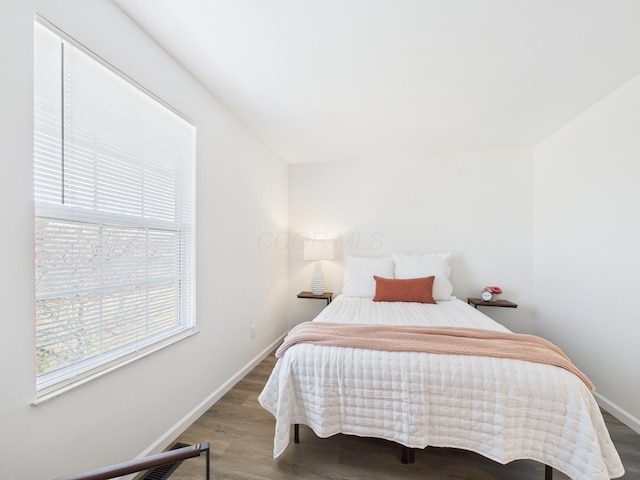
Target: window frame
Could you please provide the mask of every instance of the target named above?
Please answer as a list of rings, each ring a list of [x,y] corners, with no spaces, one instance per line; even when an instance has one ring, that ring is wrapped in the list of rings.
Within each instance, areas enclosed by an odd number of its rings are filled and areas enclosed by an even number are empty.
[[[133,88],[146,99],[156,103],[185,124],[192,137],[187,160],[181,157],[175,162],[185,162],[176,166],[175,189],[175,202],[184,202],[185,208],[177,208],[176,218],[172,219],[127,215],[89,210],[64,204],[64,193],[59,204],[38,199],[38,186],[34,184],[36,255],[38,246],[37,229],[38,221],[55,221],[91,225],[101,231],[105,228],[128,228],[146,233],[145,242],[150,242],[150,232],[175,232],[177,245],[175,256],[176,276],[174,290],[175,301],[173,326],[153,335],[148,335],[113,348],[108,352],[70,364],[55,371],[39,375],[36,369],[36,404],[55,396],[150,354],[196,333],[195,293],[196,289],[195,255],[196,215],[195,195],[196,139],[197,130],[194,122],[125,74],[42,17],[37,14],[34,19],[34,38],[37,28],[45,28],[58,37],[62,43],[69,45],[96,62]],[[34,183],[37,182],[38,145],[36,128],[38,123],[34,120]],[[61,123],[61,152],[66,148],[64,118]],[[36,305],[43,296],[36,285]],[[63,94],[61,101],[61,118],[66,105]],[[34,117],[37,113],[36,93],[34,89]],[[63,173],[59,181],[64,186],[66,181]],[[38,315],[36,306],[35,326],[37,331]],[[105,322],[100,312],[100,324]],[[143,284],[148,287],[150,283],[147,279]],[[36,357],[39,344],[36,338]],[[37,255],[34,261],[37,269],[38,261]],[[99,291],[104,291],[105,287],[102,283]],[[69,295],[78,290],[71,288]],[[34,85],[37,80],[34,68]],[[64,164],[64,152],[60,162]]]

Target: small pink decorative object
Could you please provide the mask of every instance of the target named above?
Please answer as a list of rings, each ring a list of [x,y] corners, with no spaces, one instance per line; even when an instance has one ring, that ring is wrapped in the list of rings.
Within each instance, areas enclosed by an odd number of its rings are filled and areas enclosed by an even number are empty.
[[[488,291],[495,295],[498,295],[502,293],[502,289],[498,286],[488,286],[483,289],[486,291]]]

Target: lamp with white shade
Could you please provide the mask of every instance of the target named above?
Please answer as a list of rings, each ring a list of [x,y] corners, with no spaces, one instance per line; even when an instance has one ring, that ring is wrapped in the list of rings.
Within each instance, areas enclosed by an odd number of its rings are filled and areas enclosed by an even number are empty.
[[[334,243],[332,239],[309,239],[304,241],[303,256],[303,260],[308,260],[315,261],[313,276],[312,275],[311,292],[315,295],[321,295],[325,293],[325,287],[324,276],[322,271],[321,260],[334,260]]]

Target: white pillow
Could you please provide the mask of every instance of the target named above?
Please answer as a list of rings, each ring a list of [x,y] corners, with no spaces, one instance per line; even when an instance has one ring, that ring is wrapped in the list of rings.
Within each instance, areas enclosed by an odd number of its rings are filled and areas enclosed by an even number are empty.
[[[375,284],[374,275],[387,278],[393,278],[394,272],[394,263],[390,257],[371,258],[367,257],[355,257],[346,255],[345,262],[346,267],[342,292],[344,296],[359,297],[373,297],[375,294]]]
[[[450,252],[445,253],[423,254],[408,255],[406,254],[393,253],[391,257],[395,266],[394,270],[395,278],[402,279],[424,277],[434,275],[435,277],[432,294],[435,300],[448,300],[452,299],[453,286],[449,280],[450,270],[449,262],[450,256]]]

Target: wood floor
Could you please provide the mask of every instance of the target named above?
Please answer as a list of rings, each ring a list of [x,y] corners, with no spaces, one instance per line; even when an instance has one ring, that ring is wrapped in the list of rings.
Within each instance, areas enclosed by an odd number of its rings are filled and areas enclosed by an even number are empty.
[[[275,363],[275,358],[270,355],[179,437],[176,441],[188,444],[206,442],[211,443],[211,478],[218,480],[261,480],[265,479],[300,480],[323,480],[332,479],[347,480],[384,479],[389,480],[412,479],[451,480],[544,480],[544,466],[532,461],[517,461],[503,466],[474,453],[453,449],[429,448],[415,452],[415,464],[403,465],[400,461],[400,447],[388,441],[342,435],[321,439],[305,426],[300,426],[300,444],[291,444],[282,456],[274,461],[272,457],[274,426],[274,417],[260,406],[257,399]],[[640,436],[613,417],[605,412],[605,418],[612,438],[622,458],[626,473],[622,478],[626,480],[640,480]],[[204,479],[205,456],[185,461],[172,475],[171,480]],[[553,480],[565,480],[569,478],[554,470]]]

